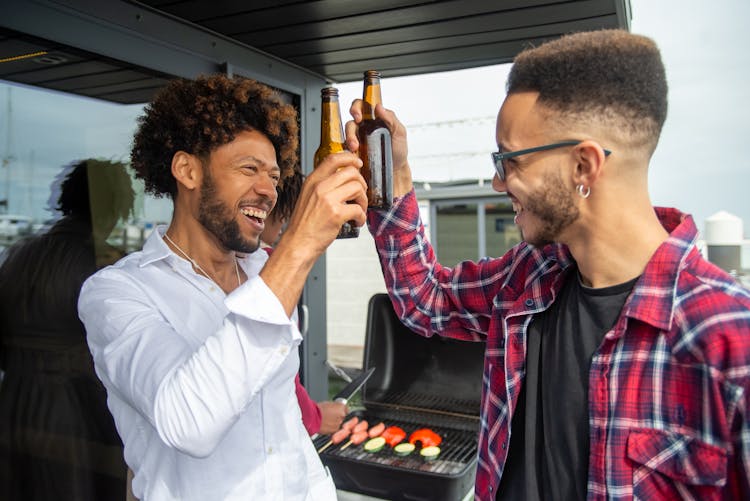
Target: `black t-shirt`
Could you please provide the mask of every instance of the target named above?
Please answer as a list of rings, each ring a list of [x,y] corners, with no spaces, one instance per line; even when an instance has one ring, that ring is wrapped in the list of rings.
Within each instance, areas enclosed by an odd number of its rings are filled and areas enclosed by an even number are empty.
[[[581,283],[577,270],[571,270],[557,300],[544,312],[533,319],[528,331],[526,375],[512,422],[512,431],[508,456],[496,500],[582,500],[586,498],[589,445],[588,402],[588,381],[591,359],[607,331],[612,328],[637,278],[619,285],[598,289],[588,288]]]

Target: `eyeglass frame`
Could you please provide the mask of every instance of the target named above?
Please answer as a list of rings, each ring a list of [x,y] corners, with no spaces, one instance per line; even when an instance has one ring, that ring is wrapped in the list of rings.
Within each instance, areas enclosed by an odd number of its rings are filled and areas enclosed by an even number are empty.
[[[575,146],[583,142],[585,140],[565,140],[558,142],[549,144],[520,150],[505,152],[492,152],[491,155],[495,169],[500,180],[504,182],[506,178],[503,161],[507,159],[531,153],[550,150],[567,146]],[[603,149],[605,156],[609,156],[612,152],[606,149]]]

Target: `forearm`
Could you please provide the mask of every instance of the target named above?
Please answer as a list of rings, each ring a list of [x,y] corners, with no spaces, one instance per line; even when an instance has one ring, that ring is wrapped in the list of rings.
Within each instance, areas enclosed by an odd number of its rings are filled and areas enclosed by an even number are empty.
[[[413,188],[413,183],[410,168],[408,163],[403,166],[394,170],[393,178],[394,186],[394,196],[399,198],[409,193]]]
[[[275,294],[288,316],[296,309],[306,280],[315,263],[317,256],[304,249],[295,246],[292,238],[282,239],[261,271],[259,275],[271,291]]]
[[[404,324],[416,332],[426,336],[436,333],[445,336],[468,340],[476,340],[480,338],[477,333],[487,329],[491,307],[491,297],[485,300],[485,294],[477,294],[464,285],[481,281],[482,268],[475,263],[466,262],[454,269],[443,267],[437,262],[433,250],[424,234],[424,228],[419,219],[419,212],[413,190],[397,200],[393,208],[386,214],[381,211],[370,211],[368,218],[371,232],[374,236],[386,285],[397,313]],[[489,292],[493,286],[488,282],[485,286]]]

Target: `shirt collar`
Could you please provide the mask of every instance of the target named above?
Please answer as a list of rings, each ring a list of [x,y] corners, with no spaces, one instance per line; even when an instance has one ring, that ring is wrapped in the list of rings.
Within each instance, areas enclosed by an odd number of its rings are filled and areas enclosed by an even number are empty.
[[[168,259],[174,255],[164,240],[163,236],[167,229],[167,225],[157,225],[149,236],[144,244],[141,258],[139,266],[143,267],[162,259]]]
[[[157,225],[144,244],[139,266],[143,267],[160,260],[176,260],[170,262],[182,261],[168,246],[163,237],[167,229],[168,225]],[[258,251],[248,254],[238,254],[238,262],[248,276],[254,276],[259,272],[267,259],[268,255],[260,249]]]
[[[698,232],[692,217],[675,209],[656,207],[655,211],[663,227],[669,232],[669,237],[657,249],[647,264],[642,275],[636,284],[631,298],[625,306],[624,314],[628,316],[648,323],[662,330],[670,330],[675,306],[679,274],[691,252],[698,252],[695,244]]]

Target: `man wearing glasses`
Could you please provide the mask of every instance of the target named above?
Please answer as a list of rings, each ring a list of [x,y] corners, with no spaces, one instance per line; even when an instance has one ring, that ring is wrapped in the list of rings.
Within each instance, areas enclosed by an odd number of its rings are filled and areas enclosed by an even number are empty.
[[[674,209],[653,208],[647,191],[648,166],[667,113],[667,83],[659,52],[652,40],[622,31],[598,31],[567,36],[519,54],[509,75],[506,97],[497,118],[494,189],[509,195],[524,241],[501,257],[441,267],[423,233],[407,160],[406,131],[393,113],[380,107],[376,111],[393,133],[395,203],[390,211],[369,210],[368,223],[375,238],[389,292],[402,321],[418,334],[486,342],[478,465],[475,492],[478,500],[595,499],[750,499],[750,293],[726,273],[704,260],[696,247],[697,230],[691,217]],[[346,134],[351,150],[358,146],[354,132],[361,117],[361,102],[355,101]]]

